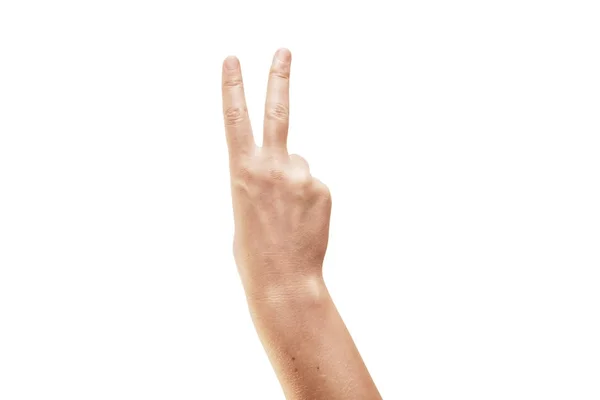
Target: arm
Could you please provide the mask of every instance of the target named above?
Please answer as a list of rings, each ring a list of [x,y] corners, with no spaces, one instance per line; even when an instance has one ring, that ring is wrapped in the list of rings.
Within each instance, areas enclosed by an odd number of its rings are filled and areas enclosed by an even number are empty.
[[[250,300],[249,305],[256,328],[288,399],[381,399],[353,341],[334,305],[321,278],[315,278],[314,282],[305,284],[310,287],[303,294],[296,289],[294,294],[271,295],[268,299],[262,301]]]
[[[246,294],[250,311],[259,336],[288,399],[368,400],[381,398],[327,290],[322,277],[322,266],[328,240],[331,199],[328,187],[311,176],[308,165],[300,156],[288,154],[286,145],[288,129],[290,52],[282,48],[275,55],[269,76],[264,124],[263,147],[256,146],[248,117],[239,62],[234,56],[226,59],[223,68],[223,107],[230,162],[232,198],[235,225],[234,255]]]

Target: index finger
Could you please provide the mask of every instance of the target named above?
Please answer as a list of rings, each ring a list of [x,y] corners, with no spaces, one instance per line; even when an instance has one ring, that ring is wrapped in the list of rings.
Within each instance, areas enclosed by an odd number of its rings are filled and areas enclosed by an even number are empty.
[[[255,145],[247,109],[240,65],[236,57],[231,56],[226,58],[223,64],[222,80],[223,113],[230,158],[234,158],[242,154],[249,153]]]

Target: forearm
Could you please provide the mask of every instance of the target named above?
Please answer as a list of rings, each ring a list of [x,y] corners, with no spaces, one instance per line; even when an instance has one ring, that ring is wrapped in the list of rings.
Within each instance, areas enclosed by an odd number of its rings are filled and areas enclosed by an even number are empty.
[[[253,320],[260,338],[283,388],[286,398],[291,400],[320,399],[335,400],[339,399],[348,400],[356,399],[367,400],[381,398],[344,323],[337,310],[322,279],[318,277],[303,277],[294,284],[281,283],[262,285],[262,296],[254,293],[247,298]]]

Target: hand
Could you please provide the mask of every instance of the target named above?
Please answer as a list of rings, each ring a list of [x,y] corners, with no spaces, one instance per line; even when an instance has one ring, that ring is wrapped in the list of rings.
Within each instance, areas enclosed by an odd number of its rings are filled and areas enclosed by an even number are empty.
[[[318,180],[312,177],[307,163],[301,156],[288,154],[287,143],[289,120],[289,84],[291,57],[289,50],[280,48],[274,56],[269,76],[265,109],[262,147],[258,147],[255,143],[247,111],[240,66],[236,57],[229,57],[224,61],[222,87],[225,128],[229,152],[232,196],[235,226],[234,245],[234,257],[248,297],[255,298],[277,298],[318,290],[322,280],[322,265],[327,246],[331,206],[331,198],[328,188]]]
[[[232,198],[235,224],[234,255],[246,293],[248,304],[255,327],[281,384],[286,398],[292,400],[308,399],[381,400],[380,396],[349,333],[328,292],[322,277],[322,265],[327,247],[331,206],[331,197],[327,187],[311,176],[308,165],[300,156],[288,154],[286,143],[289,123],[289,80],[291,55],[287,49],[280,49],[274,57],[269,76],[265,111],[262,147],[257,147],[251,129],[244,94],[241,72],[238,60],[234,57],[226,58],[223,67],[223,107],[230,162]]]

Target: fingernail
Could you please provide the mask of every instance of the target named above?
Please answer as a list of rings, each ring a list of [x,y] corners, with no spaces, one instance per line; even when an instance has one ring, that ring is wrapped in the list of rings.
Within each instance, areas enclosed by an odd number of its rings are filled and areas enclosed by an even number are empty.
[[[284,48],[280,48],[276,53],[276,57],[280,62],[285,63],[289,63],[291,59],[291,53],[288,49]]]
[[[239,60],[234,56],[230,56],[228,57],[227,57],[224,63],[226,69],[231,70],[235,70],[239,65]]]

